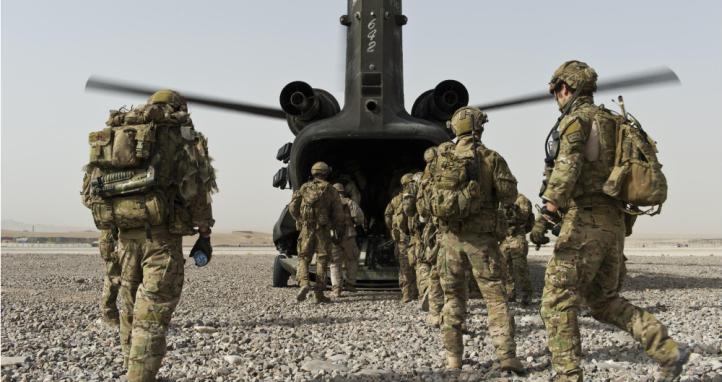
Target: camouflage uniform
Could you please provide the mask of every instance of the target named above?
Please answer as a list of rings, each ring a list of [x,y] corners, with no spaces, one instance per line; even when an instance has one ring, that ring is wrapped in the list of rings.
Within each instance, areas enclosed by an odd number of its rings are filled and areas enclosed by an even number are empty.
[[[119,312],[117,304],[117,299],[121,283],[121,268],[116,251],[116,245],[117,237],[114,237],[114,229],[101,229],[99,237],[99,249],[101,257],[105,264],[105,271],[103,288],[100,305],[103,320],[112,326],[116,326],[120,325],[119,318]]]
[[[504,269],[506,290],[511,301],[516,300],[517,288],[520,292],[522,303],[527,304],[530,302],[532,294],[531,283],[527,261],[528,249],[528,243],[525,235],[530,231],[534,221],[534,217],[529,199],[520,193],[515,202],[506,213],[509,218],[509,227],[507,231],[507,235],[500,245],[500,249],[502,254],[502,265]]]
[[[432,211],[439,219],[439,227],[442,234],[440,241],[443,250],[439,253],[438,264],[444,297],[441,327],[443,344],[447,354],[447,367],[460,368],[463,353],[462,328],[466,314],[465,286],[466,282],[466,273],[470,268],[487,306],[489,331],[503,370],[522,371],[523,367],[516,357],[516,345],[514,339],[514,319],[508,307],[498,263],[502,260],[497,243],[502,236],[498,231],[498,224],[506,225],[499,215],[498,210],[499,205],[508,205],[513,203],[517,195],[516,181],[502,156],[482,145],[473,135],[473,125],[480,129],[487,116],[474,108],[466,107],[455,112],[450,123],[458,137],[457,144],[446,143],[439,146],[439,164],[433,182],[435,191],[445,182],[453,181],[464,189],[458,194],[458,217],[443,217],[439,212],[442,208],[439,201],[432,201]],[[459,174],[448,174],[448,165],[464,162],[466,173],[464,181],[455,177]],[[461,213],[462,205],[466,205],[466,213]],[[462,204],[462,196],[468,201]]]
[[[323,294],[326,284],[326,272],[333,247],[331,231],[340,232],[344,226],[344,216],[343,207],[339,194],[325,179],[329,171],[325,163],[321,166],[319,161],[312,169],[313,179],[303,184],[293,195],[289,207],[289,211],[296,221],[300,233],[298,240],[298,251],[299,261],[296,274],[297,281],[302,288],[297,297],[299,301],[305,300],[305,294],[309,287],[309,279],[308,266],[315,252],[316,256],[316,281],[314,285],[314,295],[317,303],[328,301]],[[325,165],[327,170],[317,172],[315,168],[321,168]]]
[[[431,213],[429,205],[431,196],[429,189],[435,166],[436,155],[436,146],[425,152],[426,167],[419,183],[419,189],[417,193],[417,209],[420,219],[424,224],[421,239],[421,244],[423,249],[418,259],[419,266],[428,269],[427,283],[427,287],[423,298],[428,300],[428,310],[427,323],[433,326],[439,326],[441,310],[443,306],[444,298],[437,265],[436,266],[440,246],[437,240],[438,228],[437,222]]]
[[[541,312],[548,338],[548,347],[552,354],[552,363],[558,381],[581,381],[583,377],[580,365],[582,355],[577,313],[580,305],[584,303],[589,306],[595,319],[615,326],[631,334],[642,346],[647,354],[663,367],[681,368],[679,346],[669,337],[666,327],[647,311],[632,304],[618,294],[623,264],[623,248],[625,233],[625,225],[621,202],[602,194],[602,186],[611,172],[616,131],[610,128],[604,129],[594,123],[594,114],[605,111],[594,105],[591,95],[581,95],[573,101],[570,113],[559,123],[560,145],[543,194],[544,199],[553,203],[564,211],[560,234],[554,249],[554,253],[547,266],[541,306]],[[592,70],[582,62],[565,63],[555,74],[554,81],[564,69]],[[531,238],[539,231],[536,224]],[[592,78],[596,82],[596,72]]]
[[[423,239],[423,227],[417,207],[417,198],[421,173],[414,174],[414,179],[405,189],[402,204],[402,209],[407,225],[407,230],[409,234],[409,246],[407,252],[408,262],[411,269],[414,273],[414,277],[416,281],[416,288],[419,298],[422,298],[427,292],[429,280],[430,268],[427,262],[420,260],[424,257],[425,247]]]
[[[402,302],[409,302],[418,297],[418,293],[416,286],[414,269],[410,265],[408,259],[408,252],[410,241],[410,237],[408,231],[408,223],[403,212],[402,200],[403,196],[403,189],[398,194],[394,196],[387,206],[385,212],[385,222],[390,229],[392,238],[395,244],[395,251],[399,265],[399,284],[402,294]]]
[[[337,297],[341,294],[342,285],[342,267],[346,270],[345,278],[348,291],[355,291],[356,283],[356,277],[360,253],[356,240],[357,233],[355,226],[364,226],[365,218],[363,212],[356,202],[342,193],[341,196],[341,202],[343,206],[344,218],[344,225],[342,238],[340,243],[334,245],[332,255],[332,262],[330,267],[332,286]],[[333,187],[341,186],[337,189],[344,190],[342,185],[338,184]]]
[[[115,140],[104,139],[110,128],[98,133],[91,133],[91,163],[87,166],[83,192],[84,202],[91,210],[98,229],[106,229],[113,225],[118,227],[117,259],[120,265],[120,327],[121,347],[128,370],[127,381],[154,381],[166,349],[166,335],[172,314],[179,302],[183,283],[185,261],[181,246],[182,236],[196,233],[195,226],[208,238],[213,223],[210,194],[216,190],[214,171],[208,156],[206,139],[194,130],[183,99],[175,92],[165,90],[155,93],[149,100],[148,105],[126,112],[112,112],[107,126],[123,129],[127,126],[133,131],[133,152],[142,153],[141,142],[154,144],[152,165],[156,174],[154,182],[130,194],[106,196],[90,189],[91,179],[109,179],[118,172],[112,168],[97,164],[99,156],[110,143],[113,151],[122,143],[124,130],[115,130]],[[152,117],[155,133],[154,140],[142,142],[143,122]],[[144,173],[149,170],[139,167]]]

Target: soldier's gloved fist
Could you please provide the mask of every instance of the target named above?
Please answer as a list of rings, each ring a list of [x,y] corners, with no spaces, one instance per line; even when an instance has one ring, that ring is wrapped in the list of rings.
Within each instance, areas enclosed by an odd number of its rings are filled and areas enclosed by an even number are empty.
[[[530,233],[530,240],[536,245],[538,250],[540,246],[544,244],[549,243],[550,239],[546,235],[547,229],[547,225],[545,221],[540,219],[537,219]]]
[[[197,266],[203,266],[207,265],[210,261],[212,256],[212,248],[211,243],[210,236],[203,237],[201,234],[198,238],[192,249],[189,257],[193,257],[195,261]]]

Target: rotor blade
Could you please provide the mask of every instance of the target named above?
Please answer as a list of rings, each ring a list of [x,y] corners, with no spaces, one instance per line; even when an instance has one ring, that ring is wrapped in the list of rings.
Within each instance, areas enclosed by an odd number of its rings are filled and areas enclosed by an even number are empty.
[[[222,109],[236,111],[244,113],[273,118],[286,119],[286,113],[279,108],[275,108],[236,102],[202,96],[181,92],[183,96],[189,103]],[[130,84],[114,80],[102,79],[92,76],[86,81],[85,90],[96,90],[130,94],[149,96],[156,92],[159,89]]]
[[[666,83],[681,83],[678,77],[670,68],[662,68],[643,73],[622,77],[597,84],[597,91],[605,91],[656,85]],[[479,105],[475,107],[485,111],[547,100],[553,99],[553,96],[546,92],[518,97],[496,102]]]

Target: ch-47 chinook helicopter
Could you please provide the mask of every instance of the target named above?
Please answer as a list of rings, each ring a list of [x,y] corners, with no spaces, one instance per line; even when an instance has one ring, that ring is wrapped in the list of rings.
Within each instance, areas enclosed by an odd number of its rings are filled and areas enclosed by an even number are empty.
[[[351,183],[359,190],[361,206],[367,218],[368,229],[362,237],[363,265],[359,268],[358,287],[384,289],[398,287],[398,266],[383,217],[385,206],[399,186],[399,179],[405,172],[423,170],[423,152],[427,147],[438,145],[453,138],[444,125],[456,109],[468,105],[469,95],[463,84],[453,80],[445,80],[417,97],[409,114],[404,106],[402,52],[402,29],[408,18],[401,13],[401,0],[348,0],[348,12],[339,19],[347,30],[346,44],[345,101],[342,108],[331,94],[301,81],[291,82],[280,93],[280,109],[205,97],[182,92],[189,103],[285,120],[295,136],[294,142],[284,144],[275,157],[286,165],[273,176],[273,186],[283,189],[289,186],[295,191],[309,178],[311,164],[323,160],[332,167],[331,181],[341,180],[347,184]],[[298,235],[294,220],[285,208],[273,228],[273,240],[280,254],[274,263],[273,286],[284,286],[297,265],[296,246]],[[678,81],[676,75],[668,68],[598,84],[598,91],[610,90]],[[142,95],[151,95],[156,89],[113,81],[90,78],[85,88]],[[549,94],[543,92],[479,106],[484,111],[551,99]]]

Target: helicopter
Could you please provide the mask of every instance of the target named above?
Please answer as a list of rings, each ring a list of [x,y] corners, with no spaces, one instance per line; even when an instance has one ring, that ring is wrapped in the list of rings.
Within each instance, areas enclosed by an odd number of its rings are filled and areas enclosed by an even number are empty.
[[[278,148],[276,159],[284,164],[273,176],[272,187],[296,190],[309,178],[311,165],[318,161],[325,161],[333,170],[329,181],[340,181],[358,190],[359,203],[366,216],[368,228],[359,238],[363,264],[358,268],[357,287],[382,290],[398,288],[398,265],[388,230],[384,223],[383,214],[387,204],[400,187],[399,180],[404,173],[421,171],[424,167],[423,153],[428,147],[436,146],[454,137],[444,124],[457,109],[469,105],[469,92],[463,84],[452,79],[442,81],[416,98],[409,114],[404,105],[402,41],[402,29],[409,19],[401,11],[401,0],[348,0],[347,12],[338,19],[346,29],[345,97],[343,106],[326,90],[315,88],[302,81],[291,82],[281,90],[279,98],[280,108],[237,102],[182,92],[188,103],[284,120],[296,138]],[[274,287],[285,287],[291,275],[295,273],[298,262],[296,247],[299,232],[286,206],[273,227],[273,241],[279,253],[274,262],[272,283]],[[657,70],[598,83],[598,91],[604,91],[680,81],[670,69]],[[91,77],[86,84],[86,89],[118,92],[140,95],[151,95],[157,89]],[[550,100],[552,95],[542,92],[476,106],[485,111]],[[309,267],[310,277],[314,281],[313,267]]]

